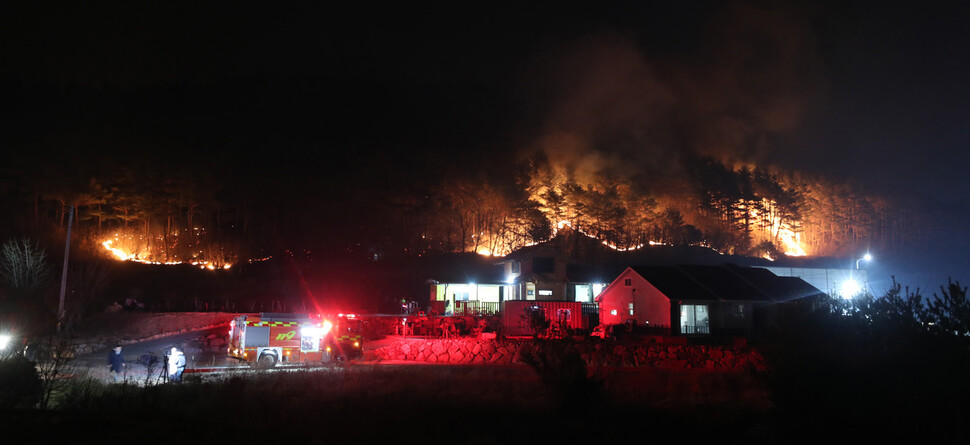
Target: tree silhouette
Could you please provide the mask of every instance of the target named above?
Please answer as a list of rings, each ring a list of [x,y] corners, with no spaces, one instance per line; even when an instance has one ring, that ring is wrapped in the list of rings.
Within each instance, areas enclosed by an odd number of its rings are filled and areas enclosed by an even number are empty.
[[[946,287],[940,286],[940,296],[934,294],[934,299],[929,302],[925,314],[926,322],[930,329],[943,335],[957,336],[962,338],[970,336],[970,302],[967,298],[967,287],[960,287],[959,282],[949,281]]]

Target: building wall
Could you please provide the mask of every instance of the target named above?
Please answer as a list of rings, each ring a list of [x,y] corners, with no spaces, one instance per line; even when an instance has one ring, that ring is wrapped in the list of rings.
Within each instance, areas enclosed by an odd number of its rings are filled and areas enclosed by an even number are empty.
[[[631,269],[627,269],[596,298],[600,308],[600,322],[607,325],[624,323],[629,319],[634,319],[638,325],[663,326],[671,326],[671,308],[670,299],[639,275]],[[630,303],[633,303],[633,315],[630,314]],[[629,286],[625,283],[629,279]]]
[[[806,268],[786,267],[763,267],[778,276],[783,277],[796,277],[800,278],[816,288],[834,297],[842,296],[841,291],[844,284],[848,281],[853,281],[863,287],[868,288],[868,270],[842,269]]]

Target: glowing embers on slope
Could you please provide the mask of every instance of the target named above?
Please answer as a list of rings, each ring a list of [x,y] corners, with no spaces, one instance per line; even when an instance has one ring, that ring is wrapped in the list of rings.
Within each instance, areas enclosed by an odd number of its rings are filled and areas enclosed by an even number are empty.
[[[178,260],[172,260],[162,261],[154,259],[155,257],[149,249],[145,248],[138,248],[132,247],[137,243],[129,238],[128,242],[129,246],[123,246],[120,244],[126,244],[121,240],[122,236],[116,234],[113,239],[109,239],[101,243],[104,248],[116,259],[122,261],[128,261],[146,264],[163,265],[175,265],[188,264],[205,269],[213,270],[218,269],[229,269],[232,264],[228,262],[220,263],[204,260],[190,260],[186,261]]]

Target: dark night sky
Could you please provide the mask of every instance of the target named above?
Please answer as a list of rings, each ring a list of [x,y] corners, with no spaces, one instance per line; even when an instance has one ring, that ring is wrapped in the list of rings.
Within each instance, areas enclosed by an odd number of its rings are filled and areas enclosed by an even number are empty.
[[[929,1],[891,8],[886,2],[675,2],[566,6],[551,2],[387,6],[373,2],[320,6],[208,2],[97,6],[62,1],[44,6],[0,6],[0,93],[4,97],[0,141],[9,155],[31,154],[115,157],[165,153],[167,159],[207,156],[214,165],[225,159],[273,178],[286,177],[306,181],[320,175],[335,175],[362,157],[382,156],[410,171],[445,155],[457,163],[542,149],[554,157],[588,160],[604,171],[615,164],[652,166],[683,148],[856,180],[868,190],[913,194],[960,211],[949,223],[961,228],[970,187],[965,171],[970,133],[970,88],[967,84],[970,11],[967,6]],[[968,265],[965,234],[956,241],[948,265]]]

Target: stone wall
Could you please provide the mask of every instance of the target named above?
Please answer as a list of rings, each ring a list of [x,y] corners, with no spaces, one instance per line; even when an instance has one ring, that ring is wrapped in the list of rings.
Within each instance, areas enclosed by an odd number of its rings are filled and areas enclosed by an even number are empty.
[[[588,366],[636,367],[652,367],[678,369],[765,370],[764,360],[755,349],[745,346],[710,346],[681,344],[637,343],[586,340],[571,342]],[[414,338],[395,341],[371,351],[372,359],[384,361],[409,361],[446,364],[494,364],[513,365],[522,363],[520,352],[525,349],[542,345],[534,340],[503,339],[487,340],[464,338],[446,340]]]

